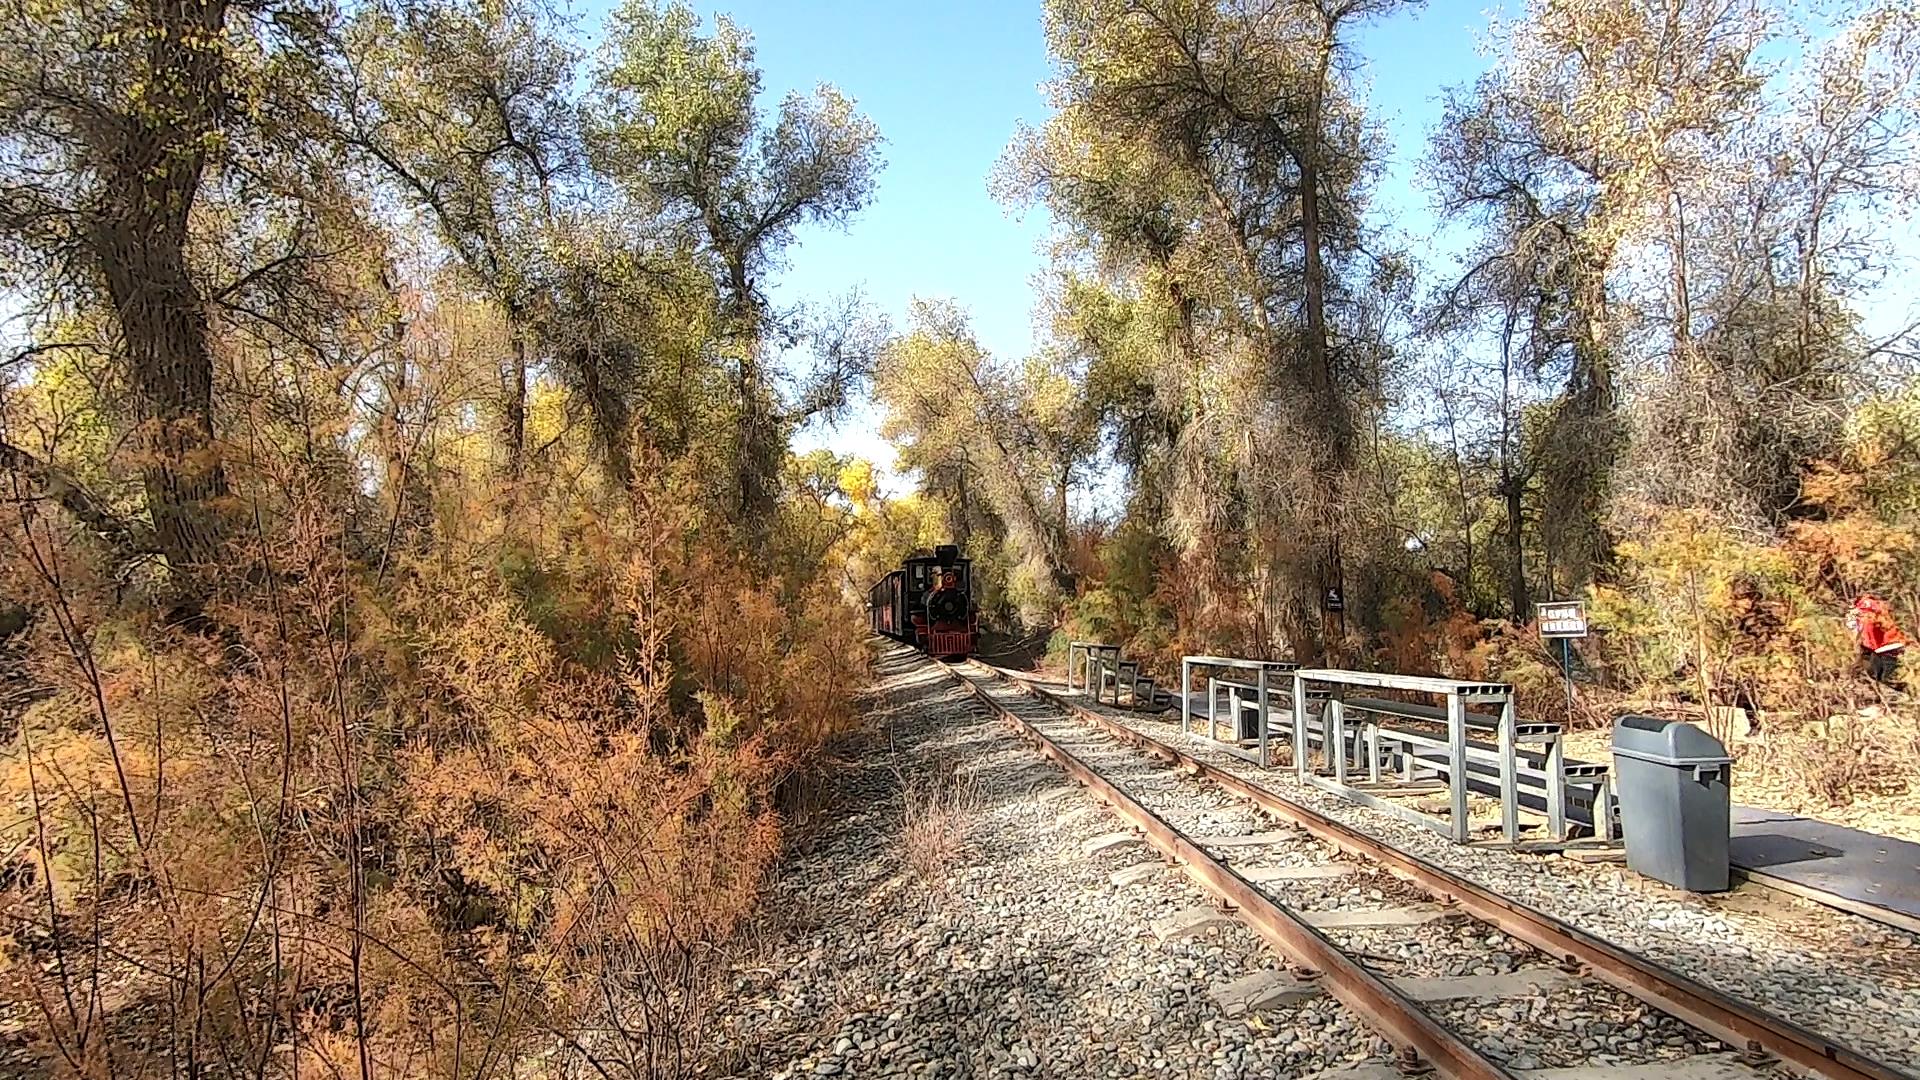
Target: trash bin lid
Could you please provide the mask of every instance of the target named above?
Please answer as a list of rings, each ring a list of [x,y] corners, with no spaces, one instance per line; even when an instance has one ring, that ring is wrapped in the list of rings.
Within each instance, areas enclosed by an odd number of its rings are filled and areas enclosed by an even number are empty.
[[[1626,715],[1616,719],[1613,736],[1613,753],[1618,756],[1672,766],[1730,765],[1732,759],[1722,742],[1690,723],[1642,715]]]

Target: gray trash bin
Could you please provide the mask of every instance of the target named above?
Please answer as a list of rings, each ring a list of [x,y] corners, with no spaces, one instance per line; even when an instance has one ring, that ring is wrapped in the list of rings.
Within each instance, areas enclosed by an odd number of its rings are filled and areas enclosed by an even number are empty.
[[[1725,891],[1729,886],[1730,788],[1731,758],[1720,741],[1688,723],[1630,714],[1615,720],[1612,751],[1620,818],[1628,866],[1635,871],[1674,886],[1696,892]]]

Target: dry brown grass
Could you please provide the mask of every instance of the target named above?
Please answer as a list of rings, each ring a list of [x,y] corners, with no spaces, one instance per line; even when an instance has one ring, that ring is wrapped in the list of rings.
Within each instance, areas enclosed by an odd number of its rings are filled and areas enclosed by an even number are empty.
[[[1868,706],[1855,712],[1830,714],[1826,719],[1779,725],[1761,736],[1757,753],[1746,754],[1743,761],[1757,768],[1763,777],[1832,807],[1846,806],[1863,799],[1895,797],[1910,793],[1909,779],[1920,767],[1920,733],[1910,709],[1890,709],[1883,706]]]
[[[947,880],[954,864],[965,854],[972,831],[985,800],[976,774],[959,770],[952,761],[940,762],[921,774],[910,778],[900,773],[903,795],[900,839],[906,863],[911,874],[930,889],[939,890]]]

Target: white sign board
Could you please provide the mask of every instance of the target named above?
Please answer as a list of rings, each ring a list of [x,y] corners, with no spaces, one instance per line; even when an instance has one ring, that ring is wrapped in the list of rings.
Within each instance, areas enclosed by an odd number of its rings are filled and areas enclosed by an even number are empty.
[[[1537,604],[1537,622],[1541,637],[1547,639],[1584,637],[1588,635],[1588,626],[1583,601],[1563,601]]]

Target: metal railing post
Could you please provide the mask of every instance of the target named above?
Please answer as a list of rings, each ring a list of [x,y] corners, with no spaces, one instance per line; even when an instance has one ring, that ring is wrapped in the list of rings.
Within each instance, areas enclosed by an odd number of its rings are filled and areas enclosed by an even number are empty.
[[[1345,711],[1343,702],[1335,694],[1323,706],[1323,727],[1326,731],[1323,742],[1335,782],[1343,787],[1347,785],[1348,755],[1346,745]]]
[[[1498,726],[1498,743],[1502,808],[1502,829],[1506,842],[1511,845],[1518,841],[1518,783],[1516,753],[1516,712],[1510,696],[1502,705]]]
[[[1303,676],[1296,672],[1293,681],[1294,688],[1293,703],[1294,754],[1297,778],[1303,783],[1307,774],[1309,753],[1306,732],[1306,717],[1305,713],[1307,697],[1306,682]]]
[[[1550,835],[1556,842],[1569,839],[1566,816],[1566,782],[1563,737],[1557,734],[1549,737],[1546,746],[1545,769],[1546,773],[1548,822]],[[1600,833],[1598,818],[1603,808],[1595,807],[1596,835]]]
[[[1447,714],[1449,749],[1449,786],[1450,790],[1451,830],[1455,843],[1466,843],[1469,837],[1468,804],[1466,703],[1457,691],[1447,694]]]
[[[1268,668],[1262,663],[1258,673],[1257,683],[1258,705],[1256,715],[1259,765],[1262,769],[1269,767],[1268,736],[1268,713],[1269,709],[1268,694]]]
[[[1183,657],[1181,665],[1181,684],[1180,688],[1181,704],[1181,720],[1182,736],[1185,737],[1190,734],[1189,719],[1191,711],[1190,693],[1191,689],[1191,664]],[[1211,699],[1208,706],[1211,708]]]

